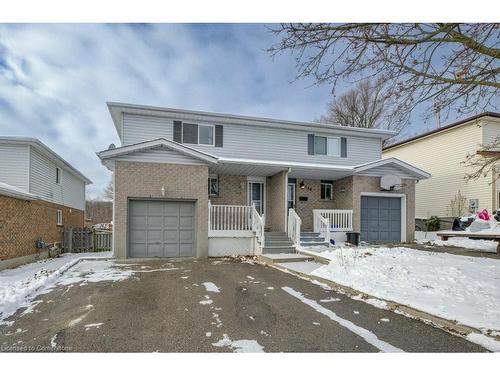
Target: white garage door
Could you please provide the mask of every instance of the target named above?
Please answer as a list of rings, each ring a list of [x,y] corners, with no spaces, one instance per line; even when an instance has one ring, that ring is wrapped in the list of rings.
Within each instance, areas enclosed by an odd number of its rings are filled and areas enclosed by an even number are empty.
[[[129,204],[129,257],[190,257],[196,255],[195,246],[195,231],[194,229],[195,207],[193,202],[178,202],[151,200],[131,200]]]

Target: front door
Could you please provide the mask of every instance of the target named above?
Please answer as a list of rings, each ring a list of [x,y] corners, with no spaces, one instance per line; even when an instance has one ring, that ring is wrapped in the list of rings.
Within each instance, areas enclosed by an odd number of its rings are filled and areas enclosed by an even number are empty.
[[[288,183],[287,191],[287,195],[288,209],[293,208],[295,208],[295,202],[296,188],[295,183]]]
[[[248,182],[248,193],[249,191],[248,197],[249,205],[254,205],[257,211],[261,216],[264,212],[264,183],[256,182]]]

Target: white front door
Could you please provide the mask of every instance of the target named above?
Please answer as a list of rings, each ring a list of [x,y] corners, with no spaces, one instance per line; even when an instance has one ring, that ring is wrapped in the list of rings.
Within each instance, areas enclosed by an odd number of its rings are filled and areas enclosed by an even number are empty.
[[[249,205],[254,205],[259,214],[262,215],[264,212],[264,183],[258,182],[248,182],[248,199]]]

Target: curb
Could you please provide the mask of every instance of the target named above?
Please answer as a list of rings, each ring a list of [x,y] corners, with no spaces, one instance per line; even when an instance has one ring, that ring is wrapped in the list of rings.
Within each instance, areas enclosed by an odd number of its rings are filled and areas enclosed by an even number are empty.
[[[387,307],[377,307],[394,312],[435,327],[455,335],[466,336],[472,333],[479,334],[500,342],[500,338],[489,335],[475,328],[448,320],[397,302],[376,297],[349,287],[321,277],[306,274],[301,272],[288,269],[277,264],[266,264],[265,265],[283,272],[289,273],[309,281],[315,281],[319,283],[324,284],[332,288],[337,292],[346,295],[351,298],[354,297],[359,300],[363,301],[373,299],[384,302]]]

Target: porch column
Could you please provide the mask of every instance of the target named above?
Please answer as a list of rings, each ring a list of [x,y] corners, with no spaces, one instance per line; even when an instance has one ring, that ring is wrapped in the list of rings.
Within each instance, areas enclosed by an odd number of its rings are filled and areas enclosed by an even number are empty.
[[[267,178],[266,185],[267,194],[265,198],[266,202],[265,221],[265,226],[272,231],[282,232],[286,232],[287,222],[286,224],[287,216],[287,193],[288,171],[286,170]]]

